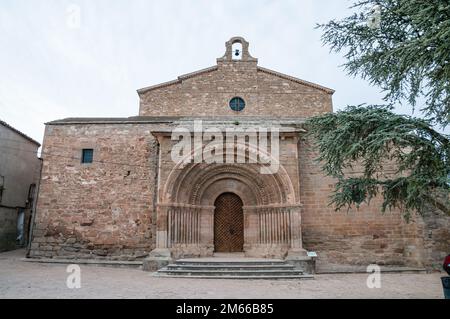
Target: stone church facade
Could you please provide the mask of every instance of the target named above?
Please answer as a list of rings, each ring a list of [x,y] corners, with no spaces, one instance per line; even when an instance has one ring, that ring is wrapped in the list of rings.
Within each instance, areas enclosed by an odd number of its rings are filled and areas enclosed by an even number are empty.
[[[320,264],[342,264],[365,265],[372,263],[392,265],[426,266],[446,252],[444,247],[449,247],[448,220],[434,227],[431,234],[426,222],[421,217],[406,223],[399,212],[380,213],[379,202],[347,212],[336,212],[328,203],[335,181],[323,175],[311,143],[305,139],[304,119],[331,111],[333,90],[258,66],[257,59],[250,55],[247,41],[236,36],[226,43],[226,51],[215,66],[178,77],[176,80],[138,90],[140,100],[139,115],[126,118],[68,118],[47,123],[43,146],[43,166],[30,257],[64,258],[90,258],[116,260],[140,260],[146,258],[156,262],[183,257],[204,257],[219,252],[242,252],[245,256],[307,259],[306,251],[316,251]],[[257,141],[262,136],[261,129],[276,128],[276,134],[268,129],[268,149],[279,148],[276,158],[269,152],[264,163],[250,161],[251,157],[262,158],[249,138],[232,140],[231,150],[243,149],[242,161],[209,162],[207,156],[195,162],[195,143],[204,151],[207,144],[204,139],[196,142],[196,131],[202,137],[207,131],[211,143],[211,130],[223,132],[230,128],[235,132],[256,132]],[[173,150],[179,142],[172,133],[179,127],[189,130],[194,151],[178,162],[173,160]],[[262,170],[270,162],[277,162],[277,172],[263,175]]]

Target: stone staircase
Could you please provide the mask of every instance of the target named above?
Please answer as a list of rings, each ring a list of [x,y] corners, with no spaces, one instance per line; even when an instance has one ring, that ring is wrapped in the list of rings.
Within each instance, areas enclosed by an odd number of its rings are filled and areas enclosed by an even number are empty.
[[[284,260],[274,259],[229,258],[216,258],[211,258],[180,259],[155,272],[153,276],[161,277],[184,278],[227,279],[310,279],[314,276],[306,274],[300,270],[296,270],[293,265],[288,264]]]

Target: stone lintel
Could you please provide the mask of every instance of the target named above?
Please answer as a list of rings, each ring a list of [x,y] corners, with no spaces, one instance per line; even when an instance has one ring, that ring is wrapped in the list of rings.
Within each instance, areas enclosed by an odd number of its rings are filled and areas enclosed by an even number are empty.
[[[158,203],[157,205],[158,207],[167,208],[173,207],[180,208],[189,208],[207,210],[214,210],[215,208],[215,206],[202,205],[197,205],[181,203]]]
[[[295,203],[297,204],[269,204],[265,205],[249,206],[243,206],[244,211],[247,210],[252,211],[256,211],[265,209],[280,208],[293,209],[300,208],[304,205],[300,203]]]

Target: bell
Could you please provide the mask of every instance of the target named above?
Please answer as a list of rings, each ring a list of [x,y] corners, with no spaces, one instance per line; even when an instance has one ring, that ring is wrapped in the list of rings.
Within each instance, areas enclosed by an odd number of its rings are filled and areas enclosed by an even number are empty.
[[[239,56],[240,54],[240,53],[239,49],[236,49],[235,52],[235,56]]]

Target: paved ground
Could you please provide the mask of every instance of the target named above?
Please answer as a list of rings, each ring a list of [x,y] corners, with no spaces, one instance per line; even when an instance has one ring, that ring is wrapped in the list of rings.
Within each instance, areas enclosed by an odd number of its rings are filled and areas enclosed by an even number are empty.
[[[443,298],[443,294],[440,279],[443,274],[436,273],[430,274],[381,274],[381,289],[370,289],[366,287],[367,274],[357,274],[317,275],[314,280],[293,281],[243,280],[205,280],[158,278],[151,277],[150,274],[137,269],[132,269],[86,266],[81,266],[81,289],[69,289],[66,285],[67,276],[66,265],[33,263],[21,261],[24,251],[15,251],[0,254],[0,298],[225,298],[377,298]]]

